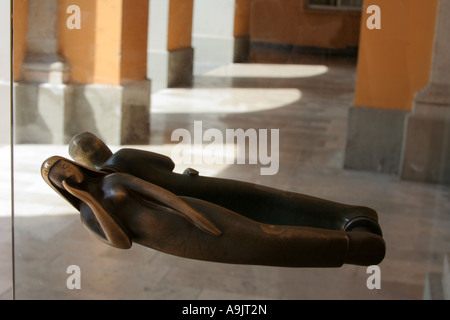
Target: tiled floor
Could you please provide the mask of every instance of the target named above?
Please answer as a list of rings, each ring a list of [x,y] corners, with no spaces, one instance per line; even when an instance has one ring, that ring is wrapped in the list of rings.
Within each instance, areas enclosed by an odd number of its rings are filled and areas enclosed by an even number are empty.
[[[348,109],[352,102],[356,66],[350,63],[335,63],[326,65],[297,64],[293,65],[262,64],[232,65],[216,69],[195,79],[193,89],[179,88],[163,90],[152,97],[151,145],[134,147],[170,155],[176,142],[171,141],[171,133],[179,127],[193,131],[194,121],[202,121],[203,130],[209,128],[224,129],[279,129],[279,172],[271,176],[260,175],[260,165],[241,164],[217,165],[178,163],[176,170],[180,171],[189,166],[199,169],[201,174],[243,180],[347,203],[366,205],[378,211],[387,246],[387,256],[381,264],[381,289],[369,290],[366,285],[368,275],[365,267],[348,265],[335,269],[301,269],[231,265],[196,261],[171,256],[136,245],[126,251],[112,248],[94,239],[82,226],[74,209],[44,184],[39,174],[40,165],[48,157],[54,155],[67,156],[67,146],[19,145],[15,147],[15,298],[20,299],[390,299],[422,299],[427,272],[441,272],[444,254],[450,251],[450,187],[401,181],[395,176],[344,170],[343,165]],[[4,213],[1,226],[2,274],[0,281],[0,297],[7,300],[12,294],[8,268],[9,232],[8,216]],[[68,266],[74,264],[81,268],[81,290],[69,290],[66,285]],[[2,187],[8,188],[4,178],[9,165],[6,161],[2,166]],[[3,160],[8,156],[8,147],[0,149]],[[9,197],[2,197],[2,204],[8,205]]]

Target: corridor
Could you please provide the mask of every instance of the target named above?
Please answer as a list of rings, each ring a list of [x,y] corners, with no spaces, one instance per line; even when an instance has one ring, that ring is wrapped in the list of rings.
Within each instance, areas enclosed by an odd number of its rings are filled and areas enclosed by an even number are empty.
[[[279,129],[279,168],[275,175],[260,175],[261,164],[195,164],[177,163],[176,171],[180,172],[189,166],[198,170],[201,175],[221,177],[256,183],[345,203],[364,205],[377,210],[387,247],[386,257],[381,264],[381,289],[370,289],[365,285],[369,276],[365,267],[346,265],[336,269],[288,268],[230,265],[197,261],[175,257],[136,245],[125,251],[110,247],[98,241],[81,224],[77,212],[47,186],[40,176],[40,165],[48,156],[59,155],[67,157],[67,145],[16,145],[14,149],[15,169],[15,298],[20,299],[423,299],[427,275],[442,272],[445,255],[450,252],[450,189],[446,186],[404,181],[393,175],[343,169],[346,139],[348,111],[353,101],[356,70],[354,61],[328,59],[316,61],[291,57],[294,64],[279,65],[266,54],[253,64],[230,64],[196,76],[191,87],[169,88],[153,93],[151,107],[151,144],[131,147],[170,155],[177,142],[171,140],[173,130],[183,128],[193,132],[194,121],[201,121],[204,129],[275,129]],[[70,290],[66,287],[67,269],[71,265],[79,265],[81,272],[81,290]],[[1,285],[0,299],[10,299],[12,291],[11,285]],[[7,160],[8,149],[0,148],[3,161]],[[1,236],[2,241],[9,241],[8,237]],[[5,161],[1,169],[9,167]],[[120,146],[109,146],[115,151]]]

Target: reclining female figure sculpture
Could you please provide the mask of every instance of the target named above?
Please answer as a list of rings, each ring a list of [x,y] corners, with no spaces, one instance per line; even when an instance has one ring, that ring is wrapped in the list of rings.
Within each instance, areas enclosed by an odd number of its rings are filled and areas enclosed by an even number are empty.
[[[118,248],[129,248],[133,242],[167,253],[188,258],[226,263],[295,267],[338,267],[345,263],[361,265],[379,264],[385,256],[385,245],[375,211],[365,207],[345,205],[313,197],[233,180],[203,177],[190,168],[184,175],[172,172],[174,166],[170,158],[154,153],[133,149],[123,149],[114,154],[96,137],[87,132],[73,138],[69,152],[74,161],[55,156],[45,161],[42,167],[42,175],[48,184],[80,211],[83,224],[103,241]]]

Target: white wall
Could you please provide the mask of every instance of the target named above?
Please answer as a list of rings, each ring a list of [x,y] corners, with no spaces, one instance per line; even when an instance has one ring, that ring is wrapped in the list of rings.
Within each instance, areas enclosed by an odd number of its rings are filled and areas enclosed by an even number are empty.
[[[228,64],[233,62],[234,44],[234,22],[235,0],[194,0],[192,44],[194,48],[194,74],[198,74],[220,66]]]

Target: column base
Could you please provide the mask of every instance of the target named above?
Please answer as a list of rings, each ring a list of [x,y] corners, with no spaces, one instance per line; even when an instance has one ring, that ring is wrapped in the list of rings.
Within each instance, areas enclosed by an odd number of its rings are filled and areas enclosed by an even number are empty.
[[[417,94],[413,113],[407,118],[407,128],[405,141],[401,175],[402,179],[424,182],[444,184],[450,184],[450,96],[447,88],[445,91],[442,86],[430,85],[422,91]]]
[[[19,144],[28,143],[57,144],[62,144],[65,142],[64,123],[68,120],[66,119],[67,109],[67,100],[70,90],[66,84],[35,83],[15,83],[13,88],[14,110],[13,108],[14,130],[14,142]]]
[[[407,111],[394,110],[368,107],[360,107],[352,106],[349,111],[347,142],[345,155],[344,168],[350,169],[379,172],[389,174],[398,174],[400,171],[401,155],[403,142],[405,119],[408,113]]]
[[[151,50],[149,53],[148,76],[152,81],[152,93],[169,87],[189,86],[192,84],[193,72],[194,48],[188,47],[172,51]]]
[[[114,145],[131,144],[148,144],[150,137],[150,108],[151,82],[148,80],[139,82],[135,82],[117,86],[96,84],[86,85],[72,85],[72,95],[69,109],[70,115],[69,120],[66,124],[66,143],[68,143],[73,136],[84,131],[88,131],[98,136],[108,144]]]
[[[176,50],[168,52],[168,75],[167,86],[169,87],[184,86],[188,86],[192,85],[193,73],[194,49],[191,47]]]
[[[68,63],[56,54],[28,54],[25,59],[23,65],[22,70],[21,81],[28,83],[46,83],[55,84],[68,83],[70,76],[70,69]]]
[[[234,51],[233,62],[236,63],[244,63],[249,62],[250,52],[250,36],[239,36],[234,38]]]
[[[14,114],[15,128],[14,138],[16,143],[67,144],[75,134],[85,131],[89,131],[99,136],[107,143],[112,145],[131,144],[148,144],[150,137],[150,81],[146,80],[119,86],[92,84],[88,85],[37,83],[16,83],[14,87]]]
[[[151,97],[151,80],[143,80],[145,81],[134,82],[123,84],[122,108],[121,131],[121,144],[148,144],[150,140],[150,119]]]

